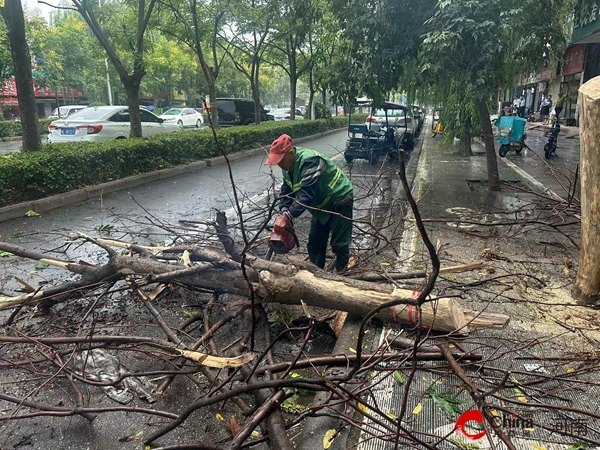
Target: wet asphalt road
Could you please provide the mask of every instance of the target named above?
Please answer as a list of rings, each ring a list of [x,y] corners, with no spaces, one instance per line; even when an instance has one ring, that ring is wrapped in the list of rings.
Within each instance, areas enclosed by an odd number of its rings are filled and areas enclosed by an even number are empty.
[[[25,217],[0,224],[0,239],[34,249],[48,238],[47,233],[65,233],[74,230],[92,234],[103,227],[113,227],[113,238],[125,238],[125,230],[139,232],[148,226],[147,216],[168,224],[176,224],[181,220],[194,221],[213,220],[216,210],[227,210],[233,207],[232,190],[227,165],[219,165],[196,172],[134,188],[130,190],[109,194],[100,199],[65,207],[45,213],[38,217]],[[241,199],[245,206],[259,198],[269,187],[278,191],[281,181],[281,170],[276,167],[272,170],[264,164],[265,156],[254,156],[231,162],[232,173]],[[355,185],[355,197],[359,197],[361,192],[371,196],[379,191],[388,190],[391,186],[375,189],[385,175],[387,164],[382,157],[378,165],[372,167],[365,161],[356,161],[352,167],[352,178]],[[316,150],[332,158],[347,174],[350,168],[343,159],[343,152],[347,135],[345,130],[303,142],[299,145]],[[64,236],[56,235],[56,240],[63,240]]]

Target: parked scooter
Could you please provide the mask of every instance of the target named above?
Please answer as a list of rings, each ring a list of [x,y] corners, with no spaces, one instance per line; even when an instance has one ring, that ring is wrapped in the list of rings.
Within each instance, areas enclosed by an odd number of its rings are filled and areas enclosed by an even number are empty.
[[[561,128],[557,118],[554,117],[552,124],[548,132],[548,140],[544,147],[545,158],[548,159],[556,152],[557,146],[557,141],[559,133]]]

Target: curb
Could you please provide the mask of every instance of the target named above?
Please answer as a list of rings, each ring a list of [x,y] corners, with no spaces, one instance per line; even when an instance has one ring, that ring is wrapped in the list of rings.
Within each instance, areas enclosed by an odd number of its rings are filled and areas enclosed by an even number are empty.
[[[29,210],[41,213],[62,207],[97,199],[104,195],[129,189],[156,181],[198,171],[208,167],[213,167],[226,164],[224,155],[212,158],[194,162],[165,169],[132,176],[117,180],[83,188],[68,192],[36,200],[15,204],[0,208],[0,223],[24,217]],[[261,147],[239,152],[227,156],[230,161],[234,161],[261,154],[266,155],[267,147]],[[340,132],[344,128],[340,128],[301,138],[295,139],[294,142],[298,143]]]

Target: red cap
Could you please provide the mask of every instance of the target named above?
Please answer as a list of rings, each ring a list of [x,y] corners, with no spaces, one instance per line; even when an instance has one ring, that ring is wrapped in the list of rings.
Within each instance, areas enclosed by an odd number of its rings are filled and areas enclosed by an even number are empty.
[[[293,146],[292,142],[292,138],[287,134],[283,134],[272,143],[268,157],[264,165],[276,165],[282,160],[284,156]]]

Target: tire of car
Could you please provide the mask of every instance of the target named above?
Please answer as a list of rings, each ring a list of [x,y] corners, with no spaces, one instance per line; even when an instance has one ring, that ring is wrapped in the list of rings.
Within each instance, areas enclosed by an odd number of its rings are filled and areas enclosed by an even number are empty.
[[[196,128],[200,128],[202,125],[202,124],[201,120],[198,119],[196,123]]]
[[[500,157],[505,157],[507,154],[510,148],[509,144],[504,144],[500,146],[499,153]]]
[[[409,137],[406,141],[406,145],[405,150],[408,152],[410,152],[414,150],[414,137]]]
[[[126,137],[124,136],[119,136],[115,139],[117,140],[126,139]]]
[[[254,122],[250,119],[247,119],[244,123],[244,125],[249,125],[253,123]]]
[[[177,123],[178,126],[182,129],[184,128],[183,123],[180,119]]]
[[[353,157],[349,155],[344,155],[344,157],[345,161],[349,164],[353,162],[354,161],[354,157]]]

